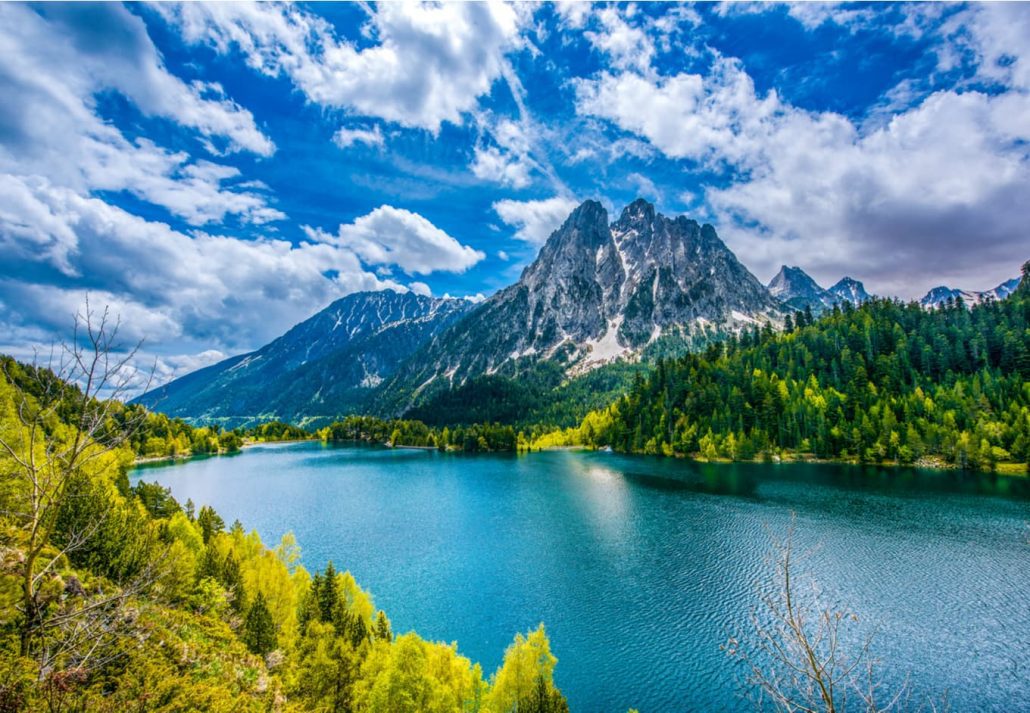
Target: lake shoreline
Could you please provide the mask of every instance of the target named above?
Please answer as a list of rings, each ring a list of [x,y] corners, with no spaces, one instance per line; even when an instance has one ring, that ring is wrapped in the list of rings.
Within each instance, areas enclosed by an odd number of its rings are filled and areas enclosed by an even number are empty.
[[[1022,479],[1030,477],[1025,463],[1000,463],[997,470],[970,470],[934,457],[922,458],[912,463],[902,463],[897,461],[863,462],[855,458],[825,458],[797,453],[786,453],[767,458],[737,459],[719,458],[707,459],[692,455],[676,454],[671,455],[621,452],[610,449],[579,445],[563,445],[541,448],[518,449],[515,453],[568,452],[576,451],[617,454],[623,456],[639,456],[690,461],[699,464],[711,463],[720,464],[744,463],[753,464],[780,465],[799,464],[880,467],[887,469],[914,469],[939,472],[965,472],[976,475],[992,475]],[[195,458],[217,456],[232,455],[252,446],[314,442],[319,438],[245,442],[239,451],[136,458],[132,466],[150,465],[162,463],[175,464],[187,462]],[[387,442],[377,443],[361,439],[328,442],[338,445],[343,444],[369,445],[398,450],[438,451],[444,453],[456,453],[450,449],[442,450],[438,446],[392,445]],[[485,451],[481,455],[497,454],[504,451]]]
[[[317,438],[309,438],[305,439],[288,439],[244,442],[238,451],[219,451],[215,453],[192,453],[158,456],[136,457],[133,462],[133,466],[162,463],[166,462],[170,463],[183,462],[196,458],[213,456],[234,455],[247,448],[262,445],[271,445],[308,442],[318,440]]]
[[[623,456],[644,456],[685,460],[697,463],[710,463],[725,464],[740,463],[774,465],[805,464],[838,465],[876,467],[891,469],[904,469],[909,468],[928,471],[949,472],[966,472],[977,475],[997,475],[1024,479],[1030,476],[1026,463],[999,463],[997,471],[966,469],[938,458],[922,458],[912,463],[902,463],[898,461],[864,462],[856,458],[824,458],[797,453],[786,453],[768,458],[761,457],[748,459],[708,458],[684,454],[667,455],[663,454],[631,453],[616,451],[609,448],[596,448],[588,446],[567,445],[544,448],[530,449],[526,452],[563,451],[577,451],[619,454]]]

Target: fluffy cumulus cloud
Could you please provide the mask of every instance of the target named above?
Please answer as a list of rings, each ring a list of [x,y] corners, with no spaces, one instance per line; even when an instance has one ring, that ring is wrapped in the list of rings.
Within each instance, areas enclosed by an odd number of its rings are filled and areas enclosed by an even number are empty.
[[[0,205],[0,243],[5,259],[0,275],[0,304],[6,307],[8,326],[44,341],[50,335],[64,335],[88,294],[94,304],[108,304],[124,323],[123,337],[129,343],[144,337],[155,348],[177,343],[198,345],[198,352],[236,353],[263,344],[339,296],[358,290],[394,289],[428,293],[428,287],[419,281],[407,286],[373,272],[372,267],[396,265],[407,272],[422,274],[442,269],[463,270],[483,255],[460,244],[417,214],[384,206],[342,227],[335,237],[313,231],[312,240],[296,245],[277,239],[248,240],[201,233],[187,235],[161,223],[148,221],[109,204],[42,181],[20,183],[9,177],[0,182],[0,196],[11,198]],[[187,354],[161,358],[162,369],[188,364]]]
[[[97,111],[98,95],[114,90],[132,101],[145,114],[165,118],[196,131],[207,146],[225,151],[246,151],[267,157],[276,147],[256,126],[251,113],[225,97],[219,88],[186,83],[166,71],[140,20],[119,6],[33,6],[9,4],[0,7],[0,110],[0,173],[19,176],[38,176],[85,193],[93,191],[126,192],[197,225],[220,221],[230,214],[245,222],[259,224],[286,217],[271,205],[263,191],[240,181],[238,169],[206,160],[196,160],[183,151],[170,151],[143,137],[128,138]]]
[[[479,3],[428,4],[423,3],[383,3],[370,10],[366,34],[373,39],[368,47],[340,37],[327,21],[296,5],[224,3],[191,3],[157,8],[169,21],[175,23],[190,42],[205,42],[220,52],[239,51],[251,67],[269,76],[287,76],[312,103],[436,132],[443,122],[462,123],[462,114],[473,110],[505,69],[505,52],[519,42],[520,15],[513,6],[497,2]]]
[[[756,96],[753,82],[739,61],[731,58],[717,57],[708,75],[682,73],[666,76],[643,75],[635,72],[603,73],[597,78],[576,80],[577,108],[581,113],[606,119],[626,130],[646,138],[670,158],[685,158],[716,165],[726,162],[741,164],[750,161],[766,137],[773,122],[785,111],[774,91],[763,97]]]
[[[94,305],[106,305],[121,318],[126,344],[146,337],[148,358],[157,355],[159,379],[265,343],[337,297],[358,290],[397,289],[430,294],[425,282],[399,283],[390,276],[394,267],[414,276],[440,271],[462,272],[483,258],[485,254],[462,244],[417,213],[384,205],[342,226],[333,236],[310,228],[307,241],[291,242],[257,226],[287,218],[272,203],[272,191],[223,159],[230,154],[250,154],[258,160],[272,159],[277,147],[257,125],[252,113],[228,97],[218,84],[184,81],[167,70],[141,19],[120,6],[45,6],[5,5],[0,10],[0,188],[0,318],[6,337],[3,349],[27,358],[32,346],[65,336],[88,295]],[[424,42],[441,42],[448,18],[417,7],[405,26],[400,8],[388,8],[379,14],[384,45],[414,51],[405,34],[425,30]],[[167,121],[179,134],[169,149],[166,130],[150,135],[138,125],[128,130],[105,114],[104,100],[117,94],[142,116]],[[338,129],[333,140],[342,147],[385,143],[379,124]],[[111,197],[120,195],[160,209],[196,230],[186,231]],[[426,109],[427,123],[455,117],[467,100],[454,98]],[[229,218],[253,227],[247,235],[222,234]],[[443,64],[478,57],[467,45]],[[380,73],[400,57],[366,57],[367,62],[381,62]],[[505,8],[489,8],[491,21],[505,22]],[[467,22],[480,22],[482,9],[468,10]],[[437,87],[429,87],[422,100],[436,101]],[[481,90],[467,84],[469,102]],[[272,15],[258,8],[255,17]]]
[[[715,54],[709,72],[661,74],[655,71],[601,71],[597,76],[575,81],[577,108],[581,114],[604,119],[620,129],[646,139],[665,155],[729,177],[727,183],[705,191],[706,205],[733,249],[762,277],[769,277],[781,262],[798,262],[821,280],[832,281],[846,273],[861,277],[875,290],[912,298],[936,283],[977,279],[979,289],[1013,275],[1027,255],[1025,226],[1030,218],[1030,205],[1019,198],[1030,190],[1030,101],[1022,68],[1027,44],[1017,29],[1030,15],[1000,5],[969,8],[962,49],[978,61],[979,75],[1002,87],[1001,91],[986,92],[960,88],[936,91],[884,120],[864,124],[834,112],[805,110],[786,102],[773,90],[760,94],[740,61]]]
[[[431,288],[425,283],[420,281],[414,281],[408,284],[408,289],[413,293],[427,297],[432,296]]]
[[[565,220],[578,204],[572,197],[556,196],[548,199],[521,201],[506,199],[494,203],[493,208],[504,223],[514,227],[516,238],[534,245],[542,245],[554,230],[560,227]]]
[[[308,235],[317,242],[340,247],[352,252],[371,265],[396,265],[409,274],[425,275],[437,271],[462,272],[483,259],[484,253],[462,244],[420,215],[406,210],[383,205],[350,223],[340,225],[336,234],[332,235],[318,229],[307,228]]]
[[[653,37],[642,27],[633,25],[628,21],[636,12],[635,5],[630,4],[625,12],[621,11],[619,6],[607,6],[596,13],[598,28],[585,31],[584,35],[594,47],[609,57],[611,66],[619,70],[632,69],[646,72],[650,68],[655,52]]]
[[[267,239],[249,240],[206,234],[187,235],[161,223],[149,221],[97,199],[40,181],[21,183],[7,177],[0,194],[14,197],[0,208],[0,244],[6,257],[2,271],[8,304],[18,303],[17,320],[66,329],[69,316],[87,291],[93,291],[121,311],[140,333],[159,343],[185,335],[222,349],[259,344],[341,293],[396,285],[370,274],[354,251],[324,243],[304,243],[298,246],[282,240]],[[17,301],[9,298],[16,290],[24,296]],[[29,275],[36,278],[31,286],[22,279]]]

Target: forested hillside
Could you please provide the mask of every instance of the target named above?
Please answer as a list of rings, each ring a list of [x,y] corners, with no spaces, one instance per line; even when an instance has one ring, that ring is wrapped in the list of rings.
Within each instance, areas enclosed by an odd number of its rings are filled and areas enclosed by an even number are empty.
[[[700,353],[660,362],[650,377],[638,379],[628,393],[609,407],[589,414],[578,428],[546,435],[536,445],[583,444],[629,452],[739,459],[798,455],[875,462],[943,464],[966,468],[1025,472],[1030,450],[1030,286],[1028,262],[1021,287],[1009,298],[968,307],[955,299],[936,311],[888,300],[874,300],[856,309],[847,304],[816,321],[802,312],[789,319],[785,333],[754,329]]]
[[[154,412],[140,404],[126,404],[116,400],[107,400],[104,410],[106,420],[96,435],[105,438],[113,438],[121,434],[125,436],[125,444],[138,458],[151,459],[232,453],[238,452],[245,442],[300,440],[314,438],[313,434],[294,425],[279,421],[270,421],[246,429],[240,428],[225,430],[215,421],[205,426],[195,426],[181,419]],[[0,355],[0,370],[6,380],[18,390],[38,400],[42,398],[55,399],[61,404],[55,416],[72,424],[81,418],[83,409],[82,391],[79,386],[62,381],[48,369],[20,363],[10,357]]]
[[[493,422],[514,426],[527,432],[569,427],[578,424],[589,412],[606,406],[625,393],[633,383],[635,377],[647,375],[661,359],[679,356],[725,338],[725,331],[714,330],[691,334],[681,330],[670,330],[642,349],[637,359],[620,359],[570,377],[558,362],[544,360],[523,368],[513,363],[493,374],[471,378],[463,384],[440,392],[423,404],[407,411],[403,418],[419,420],[438,427]]]
[[[127,472],[142,444],[153,438],[195,441],[207,430],[158,434],[148,413],[97,397],[102,385],[118,379],[92,378],[105,367],[106,341],[100,328],[97,351],[77,349],[73,362],[90,367],[61,372],[86,386],[73,389],[47,370],[7,368],[0,378],[0,711],[341,711],[566,711],[565,700],[552,682],[555,663],[543,627],[515,638],[500,668],[489,678],[452,644],[427,642],[414,633],[395,635],[387,617],[349,575],[330,566],[312,577],[299,562],[300,549],[289,534],[272,549],[238,523],[228,527],[212,508],[177,503],[162,486],[140,483],[130,488]],[[266,429],[265,437],[291,432],[282,425]]]

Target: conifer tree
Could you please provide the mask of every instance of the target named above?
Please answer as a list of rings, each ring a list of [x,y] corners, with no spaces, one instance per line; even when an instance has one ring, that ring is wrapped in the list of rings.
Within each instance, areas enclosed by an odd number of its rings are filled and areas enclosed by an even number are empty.
[[[329,623],[333,622],[339,600],[339,596],[336,571],[331,560],[329,561],[324,572],[321,585],[317,594],[321,621]]]
[[[243,633],[241,637],[252,653],[263,655],[268,654],[278,646],[277,634],[275,625],[263,595],[259,592],[245,619]]]
[[[388,643],[392,641],[393,637],[391,625],[384,611],[380,610],[377,614],[374,626],[374,636],[377,641],[382,641]]]

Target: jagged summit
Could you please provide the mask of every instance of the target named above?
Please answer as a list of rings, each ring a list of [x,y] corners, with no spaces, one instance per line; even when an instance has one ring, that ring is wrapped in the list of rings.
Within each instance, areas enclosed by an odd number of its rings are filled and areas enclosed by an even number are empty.
[[[845,276],[826,291],[833,296],[839,301],[848,301],[855,305],[858,305],[870,300],[872,297],[865,289],[863,283],[848,276]]]
[[[601,203],[589,199],[578,206],[544,244],[534,262],[525,269],[519,281],[488,299],[474,313],[435,338],[416,359],[412,359],[385,388],[399,398],[415,397],[433,382],[458,383],[473,375],[506,372],[522,359],[558,359],[570,369],[582,369],[635,353],[664,334],[672,332],[700,333],[718,328],[735,329],[741,325],[778,317],[777,302],[719,238],[714,228],[684,217],[669,218],[659,213],[651,203],[639,198],[625,207],[614,223]]]
[[[836,304],[847,302],[858,305],[871,299],[862,283],[850,277],[844,277],[828,289],[822,287],[800,267],[783,265],[767,286],[770,293],[786,307],[792,310],[802,310],[806,308],[817,314],[831,308]]]
[[[789,309],[800,310],[807,308],[817,312],[832,306],[835,300],[830,293],[819,285],[800,267],[783,265],[767,286],[769,292]]]

